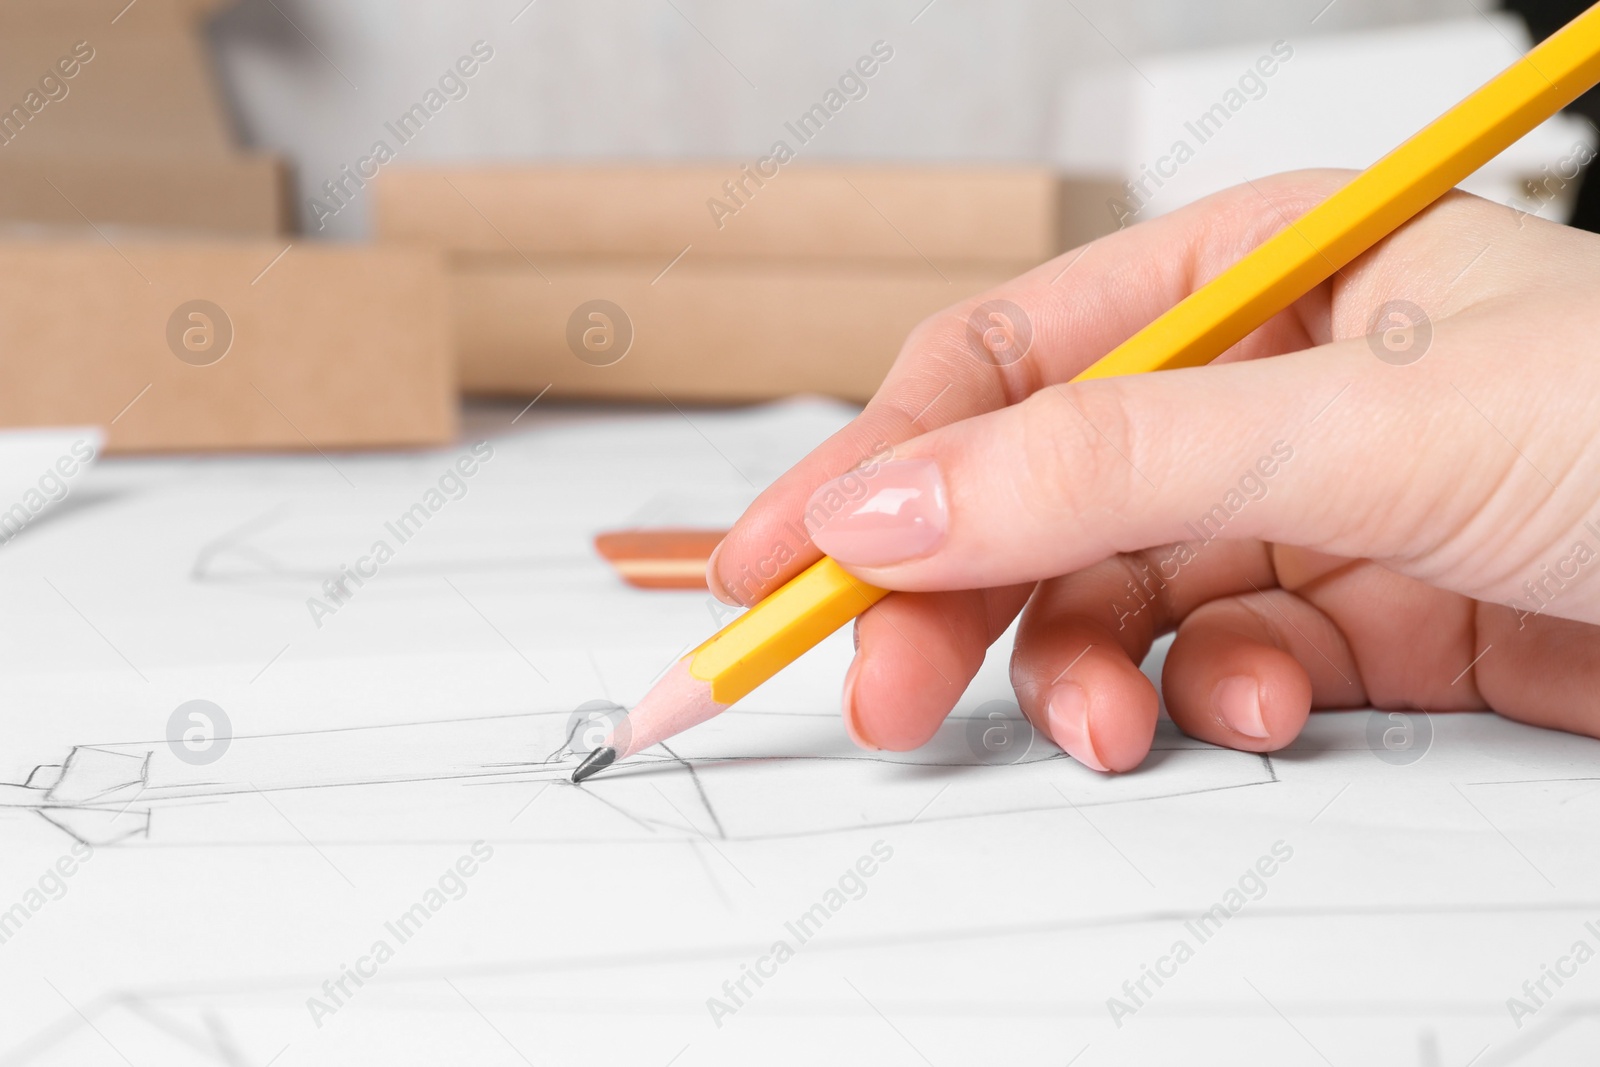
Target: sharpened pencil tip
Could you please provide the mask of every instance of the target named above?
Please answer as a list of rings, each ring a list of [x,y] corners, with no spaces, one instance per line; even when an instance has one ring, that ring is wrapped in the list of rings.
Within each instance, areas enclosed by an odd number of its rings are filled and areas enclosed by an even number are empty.
[[[601,747],[592,751],[573,772],[570,780],[575,784],[580,783],[609,766],[616,760],[618,754],[616,749],[612,747]]]

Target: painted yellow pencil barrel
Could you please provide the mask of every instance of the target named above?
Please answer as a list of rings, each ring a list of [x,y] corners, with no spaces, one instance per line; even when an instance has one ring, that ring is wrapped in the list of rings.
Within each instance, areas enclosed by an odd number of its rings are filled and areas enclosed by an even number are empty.
[[[1322,202],[1079,375],[1080,380],[1138,374],[1163,369],[1198,366],[1212,360],[1399,227],[1600,80],[1600,7],[1598,3]]]
[[[883,597],[887,591],[860,581],[826,556],[768,596],[688,655],[692,676],[711,683],[713,700],[731,705]]]
[[[1600,4],[1596,4],[1459,104],[1083,372],[1075,380],[1131,375],[1208,363],[1395,230],[1600,79]],[[734,703],[888,593],[857,579],[826,557],[769,596],[690,654],[690,674],[711,684],[713,699],[722,704]]]

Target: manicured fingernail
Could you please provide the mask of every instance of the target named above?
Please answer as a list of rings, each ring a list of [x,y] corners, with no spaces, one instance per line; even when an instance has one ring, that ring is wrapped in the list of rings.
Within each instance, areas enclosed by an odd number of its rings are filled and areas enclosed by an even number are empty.
[[[1251,738],[1262,739],[1270,736],[1263,719],[1258,682],[1254,678],[1246,676],[1231,676],[1222,680],[1217,686],[1213,695],[1213,702],[1222,723],[1232,731]]]
[[[725,603],[733,603],[731,596],[723,584],[717,572],[717,560],[725,541],[721,541],[715,547],[707,560],[706,571],[706,581],[709,592],[719,600]]]
[[[946,538],[948,511],[944,481],[936,463],[926,458],[883,462],[872,475],[854,471],[820,486],[808,501],[805,516],[817,547],[840,562],[864,566],[882,566],[914,559],[931,553]]]
[[[853,659],[845,677],[842,698],[843,721],[848,735],[857,746],[865,750],[877,751],[880,747],[871,741],[861,727],[855,701],[855,690],[863,657],[858,656]]]
[[[1095,749],[1089,727],[1089,706],[1086,692],[1079,684],[1066,682],[1052,688],[1047,701],[1047,717],[1051,736],[1054,742],[1080,763],[1096,771],[1107,772],[1108,768],[1100,759]]]

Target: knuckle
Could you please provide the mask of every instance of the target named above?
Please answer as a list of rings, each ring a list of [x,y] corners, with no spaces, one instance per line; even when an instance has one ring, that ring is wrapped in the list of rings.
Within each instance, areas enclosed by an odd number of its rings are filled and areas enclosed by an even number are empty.
[[[1121,385],[1112,380],[1048,388],[1037,392],[1021,405],[1022,446],[1028,468],[1026,475],[1037,496],[1037,504],[1053,512],[1080,516],[1086,508],[1106,506],[1125,497],[1137,475],[1134,470],[1139,440]]]

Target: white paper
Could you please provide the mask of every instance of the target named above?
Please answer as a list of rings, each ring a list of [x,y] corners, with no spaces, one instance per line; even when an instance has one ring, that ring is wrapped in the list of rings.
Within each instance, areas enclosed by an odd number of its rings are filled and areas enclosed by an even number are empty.
[[[1471,715],[1320,714],[1293,748],[1268,758],[1215,749],[1161,726],[1154,754],[1137,774],[1102,777],[1017,732],[1016,762],[985,763],[972,737],[1013,711],[1001,645],[934,742],[914,754],[863,754],[847,741],[835,710],[850,640],[839,634],[728,714],[578,788],[566,784],[578,708],[637,700],[659,671],[726,617],[705,595],[627,590],[589,548],[594,532],[674,515],[720,524],[851,413],[831,404],[800,402],[747,412],[617,415],[495,408],[474,420],[492,447],[409,454],[103,461],[83,485],[86,501],[0,548],[0,681],[5,691],[0,778],[0,1065],[586,1063],[1298,1063],[1442,1065],[1581,1062],[1595,1047],[1598,962],[1585,962],[1525,1016],[1507,1007],[1582,942],[1600,949],[1598,742]],[[386,538],[395,552],[318,626],[307,601]],[[402,543],[386,528],[433,488],[442,502]],[[440,480],[471,456],[458,498]]]

